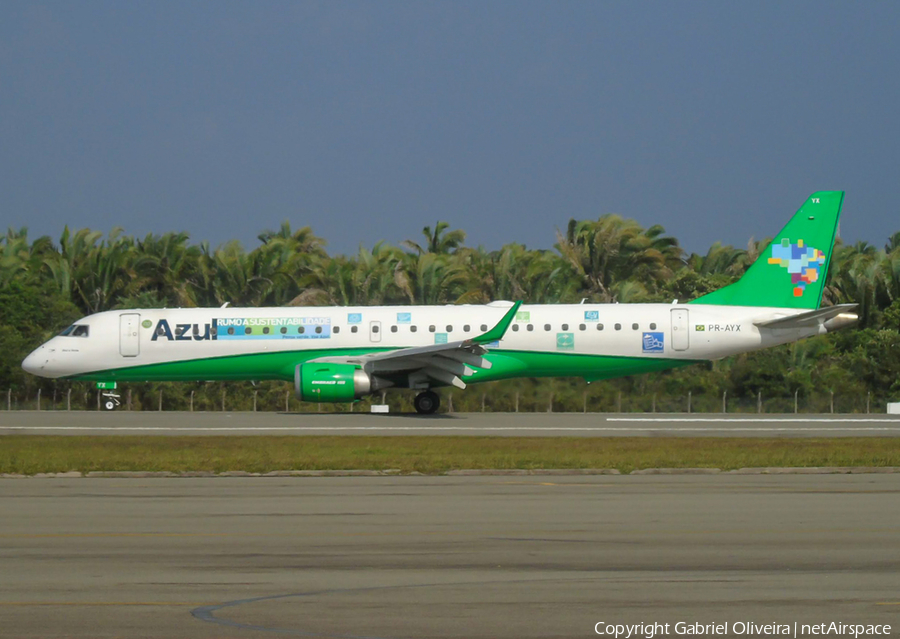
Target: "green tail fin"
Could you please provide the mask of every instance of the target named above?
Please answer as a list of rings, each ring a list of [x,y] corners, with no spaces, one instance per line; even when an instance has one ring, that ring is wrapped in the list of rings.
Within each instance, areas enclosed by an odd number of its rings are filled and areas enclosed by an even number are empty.
[[[822,295],[828,267],[832,253],[844,194],[844,191],[823,191],[812,194],[739,281],[694,300],[694,304],[706,304],[813,309],[818,308]]]

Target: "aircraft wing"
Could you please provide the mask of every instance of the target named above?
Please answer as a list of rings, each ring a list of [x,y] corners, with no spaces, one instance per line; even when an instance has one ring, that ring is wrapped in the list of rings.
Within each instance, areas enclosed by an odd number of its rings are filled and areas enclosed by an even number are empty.
[[[822,324],[831,319],[854,309],[859,305],[856,304],[842,304],[817,309],[793,315],[768,320],[756,321],[754,323],[757,327],[773,329],[785,329],[806,328]]]
[[[347,363],[362,366],[365,371],[373,375],[407,373],[424,381],[431,380],[461,388],[467,387],[461,378],[473,374],[472,366],[485,369],[491,368],[491,363],[482,357],[488,351],[484,345],[501,340],[514,318],[522,302],[518,300],[495,326],[483,334],[464,340],[418,347],[411,347],[379,352],[358,356],[344,356],[316,358],[309,362]]]

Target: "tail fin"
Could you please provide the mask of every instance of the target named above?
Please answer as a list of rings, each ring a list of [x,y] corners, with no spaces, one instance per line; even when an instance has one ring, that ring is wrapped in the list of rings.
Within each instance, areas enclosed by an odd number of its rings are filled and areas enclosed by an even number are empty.
[[[691,303],[744,306],[760,306],[805,309],[817,309],[821,300],[828,267],[833,249],[844,193],[843,191],[823,191],[812,194],[756,261],[737,282],[696,299]]]

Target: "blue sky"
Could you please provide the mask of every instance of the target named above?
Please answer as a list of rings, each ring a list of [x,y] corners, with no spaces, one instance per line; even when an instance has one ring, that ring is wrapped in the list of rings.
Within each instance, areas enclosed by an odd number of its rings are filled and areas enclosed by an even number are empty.
[[[492,249],[513,241],[548,249],[570,217],[585,219],[612,212],[664,227],[692,251],[718,240],[743,246],[750,237],[772,236],[813,190],[847,190],[841,229],[845,241],[866,240],[881,246],[900,225],[895,189],[900,181],[900,3],[800,2],[242,2],[2,2],[0,6],[0,228],[28,226],[32,234],[58,237],[64,224],[107,230],[118,225],[135,234],[180,230],[215,244],[234,238],[253,248],[258,232],[289,220],[294,227],[311,225],[333,252],[354,252],[359,244],[417,238],[423,226],[442,219],[469,232],[468,244]]]

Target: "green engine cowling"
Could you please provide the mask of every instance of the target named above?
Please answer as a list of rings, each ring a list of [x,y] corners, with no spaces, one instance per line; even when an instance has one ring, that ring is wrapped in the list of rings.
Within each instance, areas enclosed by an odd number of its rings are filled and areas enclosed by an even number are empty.
[[[295,370],[295,393],[302,401],[319,402],[352,402],[370,393],[372,389],[372,383],[369,375],[359,367],[348,364],[316,363],[306,363],[297,366]]]

